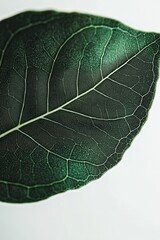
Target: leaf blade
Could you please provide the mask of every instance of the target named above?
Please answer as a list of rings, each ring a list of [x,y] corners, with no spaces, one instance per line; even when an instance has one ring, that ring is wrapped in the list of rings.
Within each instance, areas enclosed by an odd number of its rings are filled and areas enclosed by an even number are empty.
[[[18,19],[25,19],[29,25],[17,28],[6,41],[1,56],[1,66],[0,70],[1,80],[0,96],[2,121],[0,127],[0,143],[1,151],[0,183],[2,191],[0,197],[2,201],[21,202],[38,201],[60,192],[79,187],[99,177],[120,160],[124,152],[129,146],[134,137],[138,133],[146,119],[148,111],[154,95],[155,87],[158,76],[158,70],[160,38],[159,34],[141,32],[131,29],[116,21],[94,16],[76,14],[62,14],[53,12],[35,13],[30,12],[20,15],[4,21],[1,25],[16,21],[21,24]],[[28,22],[32,19],[36,19],[34,25]],[[13,56],[9,61],[9,54]],[[4,103],[3,96],[8,104]],[[49,14],[50,18],[46,20]]]

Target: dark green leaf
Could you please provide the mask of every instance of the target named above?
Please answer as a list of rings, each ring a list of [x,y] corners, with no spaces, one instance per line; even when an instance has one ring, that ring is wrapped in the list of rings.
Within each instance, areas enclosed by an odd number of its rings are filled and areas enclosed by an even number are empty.
[[[0,22],[0,31],[1,35],[0,42],[0,200],[8,202],[28,202],[37,201],[67,190],[77,188],[99,177],[118,162],[145,121],[154,95],[156,82],[158,75],[160,40],[160,34],[146,33],[134,30],[114,20],[93,16],[74,13],[70,14],[49,11],[45,12],[26,12]]]

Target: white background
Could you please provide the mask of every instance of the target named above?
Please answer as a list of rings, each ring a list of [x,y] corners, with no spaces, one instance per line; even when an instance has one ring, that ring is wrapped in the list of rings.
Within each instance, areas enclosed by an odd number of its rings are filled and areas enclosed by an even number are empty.
[[[156,95],[147,122],[141,131],[123,157],[123,160],[115,167],[106,173],[102,178],[87,185],[78,190],[66,192],[37,203],[19,205],[0,203],[0,239],[7,240],[85,240],[160,240],[160,159],[159,155],[160,114],[160,80],[157,86]],[[0,0],[0,19],[7,17],[25,10],[40,9],[53,9],[57,10],[85,12],[100,15],[117,19],[130,26],[142,30],[160,32],[160,0],[136,0],[132,1],[126,0],[36,0]]]

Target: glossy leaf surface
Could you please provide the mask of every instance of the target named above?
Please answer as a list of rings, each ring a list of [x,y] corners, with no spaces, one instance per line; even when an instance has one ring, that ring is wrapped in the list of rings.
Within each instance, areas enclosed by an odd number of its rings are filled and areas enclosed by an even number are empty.
[[[0,31],[1,35],[0,42],[0,200],[8,202],[28,202],[37,201],[67,190],[77,188],[99,177],[118,162],[145,121],[154,95],[156,82],[158,75],[160,35],[153,33],[146,33],[134,30],[114,20],[93,16],[74,13],[70,14],[49,11],[45,12],[26,12],[0,22]]]

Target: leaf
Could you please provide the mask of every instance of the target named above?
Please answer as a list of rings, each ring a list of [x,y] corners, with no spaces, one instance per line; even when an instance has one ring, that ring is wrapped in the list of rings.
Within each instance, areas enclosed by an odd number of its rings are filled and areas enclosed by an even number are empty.
[[[160,50],[160,34],[141,32],[130,28],[117,21],[105,18],[75,13],[60,13],[52,11],[44,12],[26,12],[7,19],[0,23],[1,36],[0,41],[0,200],[8,202],[31,202],[44,199],[52,195],[82,186],[94,179],[98,178],[109,169],[119,162],[124,152],[130,145],[133,139],[140,130],[146,119],[154,95],[156,82],[158,75],[158,70]]]

